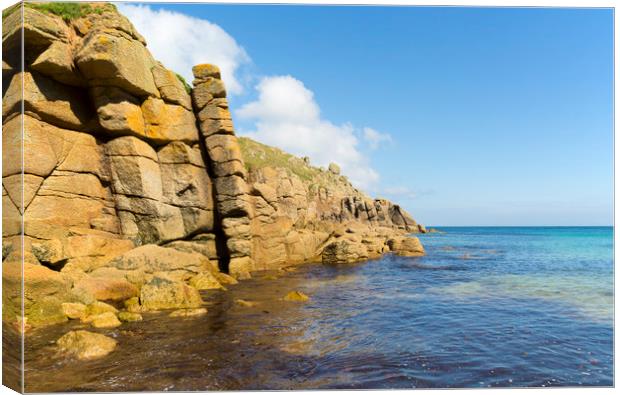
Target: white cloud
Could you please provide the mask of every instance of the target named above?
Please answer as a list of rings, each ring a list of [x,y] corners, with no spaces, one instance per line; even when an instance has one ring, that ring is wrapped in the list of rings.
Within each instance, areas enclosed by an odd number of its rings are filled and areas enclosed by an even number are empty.
[[[359,150],[359,142],[355,128],[349,123],[338,125],[321,118],[319,106],[314,99],[314,93],[306,88],[302,82],[290,76],[270,76],[262,79],[256,88],[259,94],[258,99],[243,106],[235,112],[237,118],[255,121],[255,130],[243,134],[266,144],[273,145],[298,156],[309,156],[314,165],[325,166],[334,161],[341,167],[342,173],[348,176],[353,184],[361,188],[368,188],[378,181],[379,175],[369,164],[367,159]]]
[[[148,6],[117,3],[118,10],[129,18],[138,31],[145,37],[149,49],[156,59],[160,61],[168,68],[180,74],[190,83],[194,79],[191,70],[192,66],[201,63],[211,63],[219,66],[227,89],[231,94],[240,94],[243,90],[243,84],[239,81],[238,71],[240,66],[251,61],[245,50],[225,31],[219,26],[206,20],[193,17],[181,13],[164,10],[154,10]]]
[[[384,142],[388,143],[392,141],[392,139],[390,135],[386,133],[382,133],[374,129],[367,127],[363,127],[363,135],[365,139],[368,143],[372,149],[378,148],[380,144]]]

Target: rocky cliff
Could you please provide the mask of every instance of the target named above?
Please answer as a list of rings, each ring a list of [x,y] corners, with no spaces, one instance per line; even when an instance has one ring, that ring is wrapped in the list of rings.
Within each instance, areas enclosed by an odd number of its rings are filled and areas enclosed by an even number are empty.
[[[39,326],[79,317],[89,322],[87,317],[112,313],[98,309],[100,301],[119,303],[131,312],[169,308],[197,308],[202,304],[198,290],[219,288],[250,277],[253,271],[275,269],[307,262],[342,263],[362,260],[391,251],[405,255],[421,255],[424,251],[416,238],[403,235],[424,230],[402,208],[386,200],[372,199],[353,187],[334,164],[326,170],[311,166],[307,158],[301,159],[236,135],[218,67],[206,64],[195,66],[192,87],[153,58],[142,35],[111,4],[73,4],[71,14],[40,3],[21,8],[15,8],[3,14],[3,319],[10,322],[19,322],[23,262],[26,326]],[[22,27],[25,49],[21,53]]]

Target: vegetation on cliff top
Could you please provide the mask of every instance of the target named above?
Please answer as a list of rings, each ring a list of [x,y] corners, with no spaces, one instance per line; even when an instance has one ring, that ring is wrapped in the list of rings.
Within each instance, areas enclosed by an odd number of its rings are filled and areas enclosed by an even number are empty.
[[[2,16],[3,20],[8,16],[14,12],[16,10],[20,8],[21,4],[22,3],[16,3],[18,4],[14,4],[14,5],[7,8],[2,11]]]
[[[94,13],[101,14],[106,11],[116,11],[116,6],[109,3],[99,3],[95,4],[87,3],[52,2],[46,3],[34,3],[26,2],[23,6],[48,14],[58,15],[66,21],[73,20]],[[19,9],[21,2],[3,11],[3,20],[15,10]]]
[[[320,171],[320,169],[308,165],[304,160],[287,153],[277,148],[268,146],[257,142],[251,139],[244,137],[238,137],[238,141],[242,152],[246,169],[249,171],[269,166],[283,168],[296,175],[301,179],[305,181],[311,181]]]
[[[245,167],[249,172],[266,167],[281,168],[285,169],[290,174],[294,174],[307,184],[309,195],[313,196],[317,194],[320,188],[325,188],[335,190],[339,190],[348,189],[350,194],[360,193],[349,181],[345,176],[336,174],[321,168],[310,165],[308,161],[285,152],[277,148],[262,144],[246,137],[238,137],[238,141],[244,161]]]

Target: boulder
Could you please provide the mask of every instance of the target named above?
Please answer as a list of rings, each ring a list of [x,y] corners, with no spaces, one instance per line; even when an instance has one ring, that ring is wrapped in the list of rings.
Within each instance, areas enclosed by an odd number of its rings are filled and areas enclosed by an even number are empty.
[[[96,328],[114,328],[120,326],[122,322],[120,322],[115,314],[111,312],[106,312],[108,313],[104,313],[94,316],[90,317],[89,321],[92,326]]]
[[[425,253],[424,249],[418,238],[413,236],[408,237],[400,237],[392,238],[388,240],[388,245],[391,251],[395,252],[398,256],[413,257],[423,256]]]
[[[61,353],[71,355],[81,360],[88,360],[103,357],[115,350],[117,343],[115,340],[103,335],[82,330],[71,331],[64,335],[56,341],[58,349]]]
[[[3,321],[14,322],[17,318],[22,316],[22,290],[23,292],[23,315],[31,327],[38,327],[67,321],[63,307],[63,303],[73,301],[70,295],[71,280],[63,274],[49,269],[43,266],[25,262],[23,264],[23,277],[22,273],[22,261],[9,261],[8,259],[3,262],[3,285],[2,289],[3,305]]]
[[[109,304],[99,301],[89,304],[86,308],[83,321],[85,322],[89,322],[90,318],[96,316],[106,313],[113,313],[115,314],[119,311],[115,307]]]
[[[138,295],[138,291],[136,287],[124,279],[106,278],[94,278],[89,276],[82,279],[75,284],[73,288],[90,294],[97,300],[104,301],[118,301],[125,300]]]
[[[152,310],[190,308],[196,308],[202,305],[202,299],[198,290],[181,282],[171,280],[165,277],[156,276],[142,287],[140,295],[140,303],[146,310]]]
[[[139,270],[145,273],[165,272],[179,270],[195,274],[201,273],[209,270],[211,266],[208,259],[204,256],[197,253],[191,253],[179,251],[172,248],[167,248],[154,245],[146,245],[136,248],[121,255],[109,262],[108,267],[113,267],[122,270]]]
[[[151,70],[156,64],[150,53],[141,42],[137,41],[127,34],[120,31],[110,30],[92,30],[84,39],[82,46],[74,57],[78,68],[91,86],[114,86],[120,88],[137,97],[160,96],[159,91],[154,82]]]
[[[79,319],[83,318],[86,314],[87,306],[81,303],[71,303],[67,302],[61,304],[63,312],[69,319]]]
[[[367,248],[361,243],[345,239],[341,239],[333,242],[325,247],[322,253],[322,262],[325,264],[331,264],[354,263],[368,258]]]
[[[44,243],[33,243],[32,247],[40,244],[45,248],[37,253],[46,264],[62,268],[63,272],[68,272],[73,270],[89,272],[104,265],[116,256],[134,248],[134,244],[129,240],[119,238],[115,235],[94,229],[98,226],[93,220],[104,217],[98,214],[89,224],[93,229],[88,229],[80,230],[76,228],[71,228],[66,232],[73,235],[53,235],[46,231],[41,233],[55,238]],[[50,222],[50,228],[58,230],[58,226]],[[110,215],[115,221],[115,217]]]
[[[222,289],[224,288],[217,279],[214,275],[209,272],[204,272],[192,277],[189,281],[189,285],[199,290]]]
[[[203,255],[213,261],[217,261],[218,257],[215,239],[215,236],[211,239],[200,240],[184,241],[174,241],[165,245],[166,248],[172,248],[182,252],[193,253],[197,253]],[[217,264],[212,262],[212,266],[217,269]]]

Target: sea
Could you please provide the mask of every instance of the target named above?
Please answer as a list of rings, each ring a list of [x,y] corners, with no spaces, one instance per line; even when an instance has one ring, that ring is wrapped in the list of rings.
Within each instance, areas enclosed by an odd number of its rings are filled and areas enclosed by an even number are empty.
[[[257,273],[253,279],[229,286],[227,292],[211,291],[203,294],[209,313],[197,318],[171,318],[165,313],[144,314],[144,321],[98,331],[119,340],[117,350],[102,359],[80,362],[55,354],[54,341],[65,333],[82,325],[74,321],[34,332],[25,339],[26,392],[78,391],[368,389],[613,386],[613,336],[614,332],[613,227],[444,227],[436,233],[418,235],[427,251],[425,257],[409,258],[388,255],[376,260],[346,265],[305,264],[284,272]],[[281,298],[292,290],[305,292],[311,299],[303,303],[285,301]],[[250,307],[237,303],[238,298],[255,304]]]

